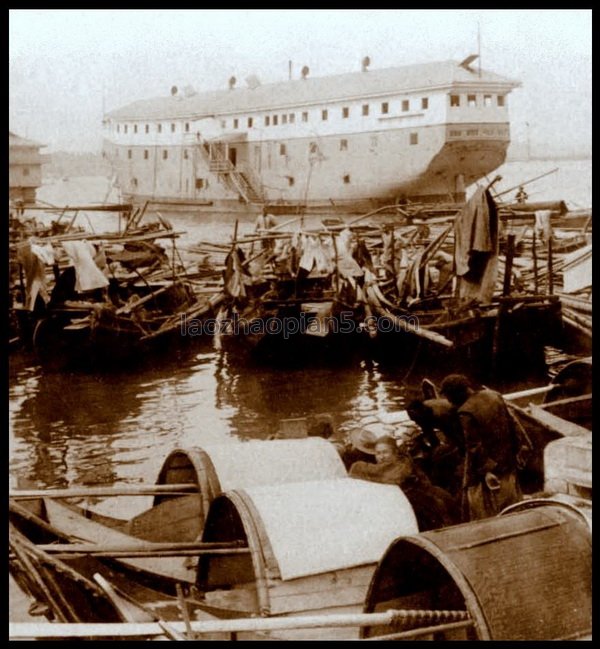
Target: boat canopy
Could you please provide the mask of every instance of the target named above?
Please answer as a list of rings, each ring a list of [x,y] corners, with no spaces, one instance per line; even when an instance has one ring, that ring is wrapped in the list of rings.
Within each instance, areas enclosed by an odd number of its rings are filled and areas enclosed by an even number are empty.
[[[416,517],[410,503],[398,486],[379,484],[346,477],[334,479],[250,487],[225,493],[215,500],[206,520],[203,541],[232,540],[230,535],[235,527],[245,537],[252,552],[255,574],[264,571],[268,578],[286,580],[376,563],[394,538],[418,532]],[[241,525],[231,523],[236,518]],[[210,580],[209,569],[205,574]]]
[[[283,440],[256,440],[245,442],[173,450],[166,459],[159,473],[157,484],[196,483],[199,487],[205,515],[213,498],[225,491],[258,485],[340,478],[347,475],[345,467],[336,449],[331,443],[320,437]],[[172,498],[169,496],[156,496],[155,505]]]
[[[469,629],[448,630],[445,639],[482,640],[546,640],[573,639],[591,634],[591,561],[592,557],[591,530],[583,514],[571,506],[555,502],[543,501],[529,504],[524,500],[523,509],[508,511],[500,516],[397,539],[385,553],[374,573],[365,602],[365,612],[407,609],[434,610],[467,610],[473,623]],[[363,630],[363,636],[371,637],[394,632],[391,627],[379,626]]]

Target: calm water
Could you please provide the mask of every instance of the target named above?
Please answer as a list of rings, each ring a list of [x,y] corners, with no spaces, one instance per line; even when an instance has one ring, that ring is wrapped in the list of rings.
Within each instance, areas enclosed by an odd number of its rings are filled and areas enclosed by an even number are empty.
[[[336,368],[327,365],[283,370],[251,365],[233,355],[213,349],[212,340],[198,340],[177,355],[150,366],[116,373],[44,373],[32,356],[21,353],[11,355],[9,366],[9,472],[12,485],[62,486],[80,484],[153,482],[167,453],[174,447],[265,438],[276,431],[281,419],[331,412],[337,427],[346,430],[368,415],[402,409],[409,391],[418,387],[424,374],[439,379],[453,367],[386,367],[377,362],[356,359]],[[563,198],[572,208],[591,206],[591,161],[537,161],[528,163],[510,163],[499,170],[504,179],[496,188],[499,192],[560,165],[560,171],[531,185],[527,190],[532,200]],[[75,178],[46,185],[38,193],[39,200],[58,205],[119,200],[105,178]],[[227,241],[233,233],[233,219],[204,219],[200,224],[194,215],[172,219],[175,229],[188,231],[180,240],[181,247],[202,240]],[[114,215],[94,215],[89,222],[97,232],[117,228]],[[251,230],[252,222],[240,223],[240,233]],[[540,197],[535,193],[544,182],[548,192]]]

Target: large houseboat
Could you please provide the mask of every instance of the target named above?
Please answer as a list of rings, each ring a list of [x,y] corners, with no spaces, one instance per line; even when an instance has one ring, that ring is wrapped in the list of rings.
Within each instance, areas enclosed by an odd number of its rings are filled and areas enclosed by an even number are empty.
[[[233,76],[226,89],[197,93],[190,87],[181,92],[173,86],[170,96],[138,101],[104,115],[104,154],[111,162],[124,200],[140,203],[149,200],[204,206],[211,211],[262,208],[266,205],[277,207],[322,206],[364,209],[407,200],[425,202],[463,200],[466,187],[503,164],[510,139],[507,96],[520,83],[473,66],[474,55],[461,62],[449,61],[370,70],[366,58],[361,71],[312,79],[306,66],[300,79],[262,85],[254,76],[247,79],[245,87],[238,86]]]

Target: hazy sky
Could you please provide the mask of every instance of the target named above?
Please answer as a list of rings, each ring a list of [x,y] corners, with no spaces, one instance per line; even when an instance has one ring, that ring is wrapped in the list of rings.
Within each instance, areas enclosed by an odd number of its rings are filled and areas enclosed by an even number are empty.
[[[478,24],[480,32],[482,67],[523,82],[509,97],[513,141],[530,139],[531,154],[556,153],[563,149],[591,152],[591,74],[592,10],[246,10],[9,10],[9,129],[48,145],[47,150],[100,151],[102,113],[135,100],[169,94],[171,86],[193,86],[197,91],[225,88],[232,74],[242,83],[249,74],[256,74],[264,83],[288,79],[288,61],[292,60],[294,77],[298,77],[301,67],[308,64],[311,77],[359,70],[362,57],[369,55],[372,69],[453,58],[459,61],[478,50]]]

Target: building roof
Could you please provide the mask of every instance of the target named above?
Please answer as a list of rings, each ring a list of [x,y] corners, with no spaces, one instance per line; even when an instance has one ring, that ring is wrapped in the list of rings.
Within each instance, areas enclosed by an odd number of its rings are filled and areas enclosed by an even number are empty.
[[[45,147],[46,145],[24,138],[13,133],[9,131],[9,147],[25,147],[38,148]]]
[[[497,85],[505,86],[507,91],[520,85],[518,82],[488,71],[479,72],[462,66],[456,61],[446,61],[312,78],[298,79],[262,85],[254,88],[241,87],[198,93],[192,96],[177,95],[137,101],[108,113],[107,117],[115,119],[161,119],[193,117],[208,117],[216,115],[276,109],[314,103],[353,99],[364,96],[381,95],[454,86],[462,84]]]

